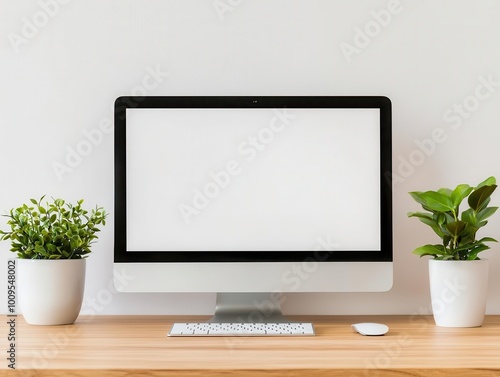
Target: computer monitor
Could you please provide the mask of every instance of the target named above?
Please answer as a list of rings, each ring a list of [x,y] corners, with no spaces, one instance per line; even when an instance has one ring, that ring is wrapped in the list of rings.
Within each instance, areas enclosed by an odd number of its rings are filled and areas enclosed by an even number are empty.
[[[116,284],[118,290],[129,292],[217,292],[216,321],[268,321],[281,319],[279,306],[282,292],[368,292],[389,290],[392,285],[392,191],[388,178],[391,173],[391,102],[387,97],[285,96],[168,96],[164,97],[119,97],[115,103],[115,235],[114,268],[115,276],[133,276],[126,285]]]

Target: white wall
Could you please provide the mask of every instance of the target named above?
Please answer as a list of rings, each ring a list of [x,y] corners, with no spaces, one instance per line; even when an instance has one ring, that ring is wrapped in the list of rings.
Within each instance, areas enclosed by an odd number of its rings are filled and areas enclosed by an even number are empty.
[[[372,294],[288,294],[284,309],[288,313],[412,313],[429,311],[427,261],[410,254],[414,247],[435,240],[432,233],[416,220],[405,217],[407,212],[417,209],[406,192],[467,183],[474,184],[492,174],[500,178],[499,150],[500,140],[500,2],[493,0],[376,0],[351,1],[301,0],[64,0],[16,1],[0,0],[0,147],[2,172],[0,206],[2,212],[43,194],[75,200],[84,197],[88,205],[100,204],[113,213],[113,134],[105,132],[82,160],[68,157],[69,151],[84,147],[85,136],[111,120],[115,97],[145,91],[150,95],[386,95],[393,100],[394,173],[400,177],[394,182],[395,282],[391,292]],[[113,252],[113,221],[109,222],[88,261],[85,307],[100,314],[150,314],[209,313],[214,310],[213,294],[120,294],[110,288]],[[500,314],[500,245],[482,254],[492,260],[488,312]],[[0,243],[0,308],[6,308],[6,275],[9,244]],[[500,215],[488,225],[488,235],[500,238]],[[372,37],[362,37],[359,30],[366,30]],[[67,165],[67,171],[53,169]]]

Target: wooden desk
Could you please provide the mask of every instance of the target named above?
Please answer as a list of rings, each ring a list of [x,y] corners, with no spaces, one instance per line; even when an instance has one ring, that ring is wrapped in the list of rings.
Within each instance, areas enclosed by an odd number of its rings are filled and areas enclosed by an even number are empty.
[[[3,349],[0,368],[0,375],[49,377],[104,376],[296,376],[341,376],[345,377],[362,376],[500,376],[500,316],[488,316],[482,327],[457,329],[437,327],[430,316],[369,316],[299,317],[294,319],[314,322],[317,335],[313,337],[246,337],[166,338],[172,322],[206,320],[204,317],[126,316],[80,317],[74,325],[60,326],[29,326],[17,315],[16,320],[16,371],[9,370]],[[381,337],[364,337],[354,332],[349,324],[363,321],[385,322],[390,328],[389,333]],[[3,326],[10,317],[2,316],[2,348],[6,347],[7,329]]]

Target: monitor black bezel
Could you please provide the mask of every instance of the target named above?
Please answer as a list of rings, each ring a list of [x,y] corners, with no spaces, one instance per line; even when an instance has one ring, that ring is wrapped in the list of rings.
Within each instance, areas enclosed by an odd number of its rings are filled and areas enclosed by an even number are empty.
[[[296,262],[312,260],[326,262],[393,262],[392,209],[392,187],[390,179],[392,172],[392,107],[390,99],[383,96],[149,96],[145,97],[135,96],[124,96],[116,99],[114,115],[115,199],[114,218],[115,222],[114,241],[114,263],[199,262]],[[126,251],[127,230],[126,221],[126,111],[130,108],[308,108],[380,108],[380,141],[381,145],[380,176],[381,211],[381,250],[373,251],[362,250],[348,251],[336,250],[329,253],[313,251],[212,251],[208,252],[186,251]]]

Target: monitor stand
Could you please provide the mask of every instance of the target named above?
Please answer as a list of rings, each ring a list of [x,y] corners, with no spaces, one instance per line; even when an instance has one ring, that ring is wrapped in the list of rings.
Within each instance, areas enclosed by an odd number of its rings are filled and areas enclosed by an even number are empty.
[[[207,322],[214,323],[285,323],[290,321],[283,317],[281,310],[281,302],[283,302],[283,297],[281,293],[217,293],[215,315]]]

